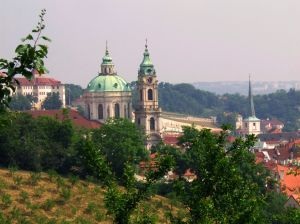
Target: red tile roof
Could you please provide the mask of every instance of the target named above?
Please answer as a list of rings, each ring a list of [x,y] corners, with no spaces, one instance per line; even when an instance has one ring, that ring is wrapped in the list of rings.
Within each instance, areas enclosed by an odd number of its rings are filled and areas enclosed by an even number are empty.
[[[291,167],[279,165],[277,165],[277,173],[280,178],[281,190],[289,196],[293,195],[299,195],[300,191],[300,174],[296,175],[293,174],[290,172],[296,169],[295,167]]]
[[[168,134],[163,136],[163,141],[165,144],[174,146],[178,144],[179,140],[177,139],[181,136],[177,134]]]
[[[23,77],[19,77],[15,78],[19,83],[21,86],[32,85],[42,85],[53,86],[60,85],[61,83],[61,82],[52,78],[46,77],[37,77],[35,76],[32,80],[28,80],[28,79]]]
[[[69,117],[75,126],[89,129],[93,129],[101,127],[101,123],[97,121],[95,121],[89,120],[84,117],[77,112],[79,111],[74,110],[70,109],[72,110],[69,110]],[[62,120],[64,119],[63,112],[62,110],[35,110],[31,111],[25,111],[30,114],[34,117],[47,116],[52,117],[57,119]]]

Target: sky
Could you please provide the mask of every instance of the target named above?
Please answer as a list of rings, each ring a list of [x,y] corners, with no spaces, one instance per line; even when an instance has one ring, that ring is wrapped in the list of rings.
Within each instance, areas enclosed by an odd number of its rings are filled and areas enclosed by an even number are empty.
[[[26,36],[38,22],[38,15],[44,7],[47,11],[45,18],[46,24],[44,35],[52,39],[46,64],[50,76],[66,83],[74,83],[86,87],[89,81],[98,74],[105,49],[105,42],[108,41],[108,47],[117,71],[119,75],[129,82],[137,79],[137,72],[143,57],[145,39],[148,38],[148,48],[157,73],[158,80],[173,83],[184,83],[215,81],[247,81],[250,72],[253,81],[283,81],[300,80],[300,0],[294,0],[146,0],[25,0],[0,0],[1,9],[0,18],[0,58],[13,58],[15,47],[20,43],[20,39]]]

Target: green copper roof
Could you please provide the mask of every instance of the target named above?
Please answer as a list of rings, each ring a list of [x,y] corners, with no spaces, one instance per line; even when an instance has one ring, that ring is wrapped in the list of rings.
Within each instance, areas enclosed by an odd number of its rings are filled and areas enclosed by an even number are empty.
[[[147,43],[145,46],[145,50],[143,56],[144,56],[143,59],[142,63],[140,64],[139,75],[155,75],[155,71],[154,66],[150,58],[150,55],[147,47]]]
[[[90,92],[100,92],[119,91],[130,92],[131,90],[130,86],[129,85],[124,79],[117,75],[98,75],[98,76],[91,80],[89,83],[87,87],[87,91]]]
[[[109,54],[109,52],[106,46],[105,56],[102,58],[102,64],[112,64],[112,59]]]
[[[246,117],[245,121],[256,122],[261,120],[259,119],[255,116],[251,116],[247,118]]]

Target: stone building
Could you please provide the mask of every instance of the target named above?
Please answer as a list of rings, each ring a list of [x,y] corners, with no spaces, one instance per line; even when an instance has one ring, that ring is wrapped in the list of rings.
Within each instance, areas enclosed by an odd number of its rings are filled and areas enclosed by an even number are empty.
[[[33,72],[33,78],[30,80],[24,77],[17,77],[16,79],[19,84],[20,85],[16,85],[16,89],[15,94],[30,95],[37,98],[37,102],[32,105],[34,109],[41,109],[42,104],[43,102],[46,98],[48,94],[57,93],[59,94],[59,97],[62,103],[62,107],[65,107],[65,86],[59,81],[52,78],[48,77],[44,74],[43,75],[39,74],[35,69]]]
[[[103,123],[109,118],[126,118],[131,119],[132,115],[131,89],[129,84],[121,77],[117,75],[114,64],[106,46],[105,56],[102,58],[101,70],[96,77],[91,80],[88,85],[79,104],[83,107],[85,115],[88,119],[93,120],[97,120]]]

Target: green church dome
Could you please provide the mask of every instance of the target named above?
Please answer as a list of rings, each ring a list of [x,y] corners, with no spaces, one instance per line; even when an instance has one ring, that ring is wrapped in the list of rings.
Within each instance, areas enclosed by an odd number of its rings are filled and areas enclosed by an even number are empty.
[[[102,92],[117,91],[130,92],[131,90],[130,86],[124,79],[117,75],[98,75],[98,76],[91,80],[88,85],[87,87],[87,91],[92,92]]]

